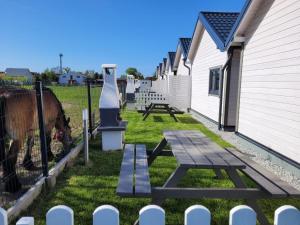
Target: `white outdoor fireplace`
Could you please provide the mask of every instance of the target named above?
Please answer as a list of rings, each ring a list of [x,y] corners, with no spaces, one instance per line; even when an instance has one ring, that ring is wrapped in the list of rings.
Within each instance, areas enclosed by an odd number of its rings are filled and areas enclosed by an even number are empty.
[[[120,114],[120,96],[117,84],[116,77],[116,70],[117,66],[114,64],[103,64],[102,66],[104,83],[102,91],[99,102],[100,120],[100,126],[98,130],[102,133],[102,150],[104,151],[117,150],[121,150],[123,147],[124,132],[126,128],[127,123],[121,119]]]

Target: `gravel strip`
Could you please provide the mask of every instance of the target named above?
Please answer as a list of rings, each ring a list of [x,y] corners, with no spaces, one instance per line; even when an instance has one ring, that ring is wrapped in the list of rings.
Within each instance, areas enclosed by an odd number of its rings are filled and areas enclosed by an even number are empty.
[[[258,152],[257,149],[258,147],[245,140],[238,136],[233,132],[226,132],[218,130],[217,125],[210,121],[198,115],[192,114],[193,118],[194,118],[203,124],[209,129],[234,146],[242,152],[246,154],[253,160],[261,165],[268,170],[272,172],[278,176],[283,180],[287,182],[300,191],[300,176],[298,173],[297,175],[292,173],[281,166],[273,162],[267,157]]]

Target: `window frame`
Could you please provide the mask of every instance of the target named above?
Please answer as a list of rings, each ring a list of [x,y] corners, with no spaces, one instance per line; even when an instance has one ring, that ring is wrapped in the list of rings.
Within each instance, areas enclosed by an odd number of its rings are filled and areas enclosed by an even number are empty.
[[[213,67],[209,68],[209,79],[208,90],[208,94],[212,96],[220,96],[220,89],[221,83],[220,85],[222,73],[222,66],[215,66],[217,67]],[[219,78],[218,89],[216,89],[216,83],[215,79],[216,75],[211,72],[216,71],[218,70],[219,72]]]

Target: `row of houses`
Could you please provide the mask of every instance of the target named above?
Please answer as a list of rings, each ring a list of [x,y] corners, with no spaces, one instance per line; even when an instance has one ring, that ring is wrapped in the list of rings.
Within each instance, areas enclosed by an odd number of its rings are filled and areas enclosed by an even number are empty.
[[[8,77],[17,78],[21,77],[25,78],[28,82],[32,82],[33,81],[35,76],[40,76],[38,75],[40,74],[31,72],[28,68],[7,68],[4,73],[0,73],[1,77]],[[70,71],[61,75],[58,74],[58,83],[63,85],[72,84],[84,84],[86,80],[86,76],[84,74],[77,72]]]
[[[156,75],[159,80],[164,80],[174,76],[190,76],[191,83],[190,90],[190,101],[189,110],[193,113],[212,121],[218,125],[220,129],[234,131],[244,138],[266,149],[281,158],[287,160],[299,168],[300,158],[300,14],[300,0],[247,0],[241,12],[200,12],[191,38],[180,38],[175,52],[169,52],[156,69]]]

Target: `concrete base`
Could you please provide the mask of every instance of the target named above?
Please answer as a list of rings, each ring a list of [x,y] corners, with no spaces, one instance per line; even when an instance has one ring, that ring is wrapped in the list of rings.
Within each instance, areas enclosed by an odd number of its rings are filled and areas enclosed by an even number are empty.
[[[105,151],[112,151],[121,150],[123,147],[123,137],[124,131],[103,131],[102,134],[102,150]]]
[[[127,102],[126,105],[126,109],[129,110],[136,110],[136,104],[135,103]]]

